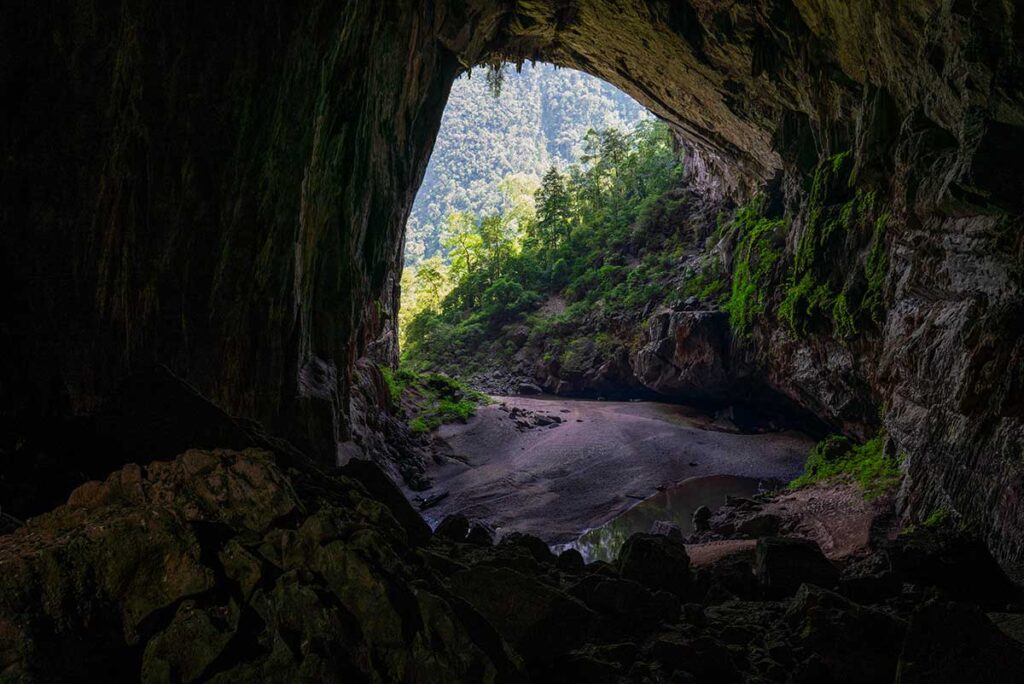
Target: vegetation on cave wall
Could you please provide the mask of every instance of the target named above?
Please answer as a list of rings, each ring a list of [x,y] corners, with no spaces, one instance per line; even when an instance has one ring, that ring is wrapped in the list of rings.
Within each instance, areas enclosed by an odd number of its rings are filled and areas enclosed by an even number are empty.
[[[435,373],[417,373],[406,368],[395,370],[385,367],[380,369],[387,387],[392,409],[401,411],[408,420],[409,426],[414,433],[426,433],[446,423],[464,422],[475,413],[477,407],[490,401],[485,395],[448,376]]]
[[[742,336],[749,333],[755,320],[765,315],[771,293],[770,280],[775,264],[782,258],[787,224],[784,220],[766,218],[763,214],[763,198],[758,198],[738,211],[733,221],[733,231],[737,239],[736,253],[733,266],[731,292],[723,307],[729,314],[730,325],[736,334]]]
[[[785,293],[778,310],[778,318],[796,335],[805,335],[814,330],[829,332],[837,338],[849,338],[868,327],[880,324],[884,307],[883,292],[885,274],[887,269],[885,243],[889,214],[882,209],[875,189],[855,184],[852,170],[853,160],[847,151],[820,161],[813,177],[805,212],[805,220],[787,276]],[[861,255],[854,268],[838,269],[834,266],[850,255]]]

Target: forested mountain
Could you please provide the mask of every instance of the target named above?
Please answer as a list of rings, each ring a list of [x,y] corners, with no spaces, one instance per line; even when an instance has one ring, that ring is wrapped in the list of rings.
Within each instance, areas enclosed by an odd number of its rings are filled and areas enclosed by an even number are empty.
[[[494,96],[482,69],[455,82],[434,151],[408,223],[405,259],[407,267],[435,255],[447,256],[442,234],[447,217],[454,212],[467,212],[481,217],[511,209],[511,203],[501,186],[504,179],[514,175],[518,186],[531,194],[551,165],[563,168],[578,160],[583,150],[584,140],[588,130],[614,128],[627,131],[648,114],[642,107],[625,94],[602,81],[582,73],[545,64],[524,64],[521,72],[506,66],[499,96]]]
[[[628,134],[612,128],[585,135],[580,163],[546,172],[531,202],[523,201],[524,193],[507,192],[510,209],[482,216],[464,212],[452,214],[444,226],[450,264],[435,256],[403,274],[401,318],[404,364],[418,370],[440,370],[466,379],[496,366],[513,367],[512,357],[527,340],[513,341],[506,326],[524,324],[529,337],[537,337],[537,356],[554,355],[566,366],[582,359],[581,349],[591,356],[594,344],[611,344],[608,316],[640,313],[653,301],[685,297],[693,293],[667,284],[671,277],[684,272],[678,268],[688,236],[679,232],[674,221],[667,219],[679,206],[678,198],[665,198],[682,173],[667,125],[652,120],[641,124]],[[715,295],[726,286],[719,281]]]

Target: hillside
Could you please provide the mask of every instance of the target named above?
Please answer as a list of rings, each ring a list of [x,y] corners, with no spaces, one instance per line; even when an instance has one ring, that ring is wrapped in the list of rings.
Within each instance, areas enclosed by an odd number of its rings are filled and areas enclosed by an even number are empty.
[[[628,130],[649,114],[626,94],[594,77],[572,70],[526,63],[518,73],[512,66],[505,69],[500,95],[493,94],[482,69],[455,81],[434,150],[406,228],[405,266],[413,265],[430,256],[446,254],[442,236],[444,222],[452,211],[486,215],[510,208],[500,186],[503,180],[514,175],[528,188],[536,187],[544,173],[553,165],[562,168],[577,160],[583,151],[584,138],[589,130],[611,127]]]

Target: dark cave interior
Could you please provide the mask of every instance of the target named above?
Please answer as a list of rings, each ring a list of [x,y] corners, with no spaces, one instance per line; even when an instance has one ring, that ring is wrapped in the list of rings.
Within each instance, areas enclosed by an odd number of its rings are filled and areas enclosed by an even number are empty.
[[[80,680],[115,661],[117,680],[215,681],[1014,681],[1024,662],[1016,587],[1024,557],[1024,161],[1024,10],[1008,0],[754,0],[570,0],[302,1],[65,3],[17,1],[4,8],[0,31],[0,279],[5,298],[0,338],[0,513],[0,680],[23,682]],[[766,217],[778,222],[785,268],[762,274],[767,303],[744,335],[726,338],[730,370],[837,432],[863,440],[884,428],[887,449],[904,460],[892,515],[905,530],[859,563],[837,568],[808,540],[763,536],[752,556],[698,568],[669,536],[641,535],[628,542],[615,564],[589,564],[521,534],[492,545],[464,519],[432,532],[387,476],[393,436],[380,369],[397,362],[396,317],[403,231],[455,77],[473,65],[540,60],[591,73],[624,90],[670,125],[685,147],[686,190],[707,216],[763,195]],[[776,313],[793,273],[823,274],[862,297],[870,262],[883,315],[846,336],[828,327],[792,335]],[[692,316],[676,311],[660,323],[665,338],[703,340]],[[864,229],[824,222],[865,197]],[[734,276],[750,265],[741,241],[726,255]],[[667,351],[682,369],[693,349],[680,344]],[[376,461],[339,462],[353,444]],[[938,531],[924,525],[940,511],[955,523]],[[702,393],[686,374],[675,379],[681,392]]]

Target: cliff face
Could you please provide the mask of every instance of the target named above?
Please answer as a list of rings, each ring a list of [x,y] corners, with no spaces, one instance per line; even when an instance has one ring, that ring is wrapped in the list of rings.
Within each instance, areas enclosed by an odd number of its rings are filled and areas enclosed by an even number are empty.
[[[587,71],[618,85],[672,124],[691,145],[693,183],[719,196],[744,199],[765,186],[787,217],[786,254],[810,243],[812,267],[853,283],[874,253],[882,319],[847,336],[819,326],[803,336],[790,335],[771,314],[758,322],[737,351],[778,389],[827,420],[867,432],[880,400],[896,447],[909,455],[905,501],[913,514],[948,506],[983,533],[1004,560],[1021,560],[1024,525],[1020,455],[1024,439],[1022,163],[1014,152],[1024,147],[1024,16],[1009,2],[844,2],[825,0],[562,2],[455,0],[433,3],[238,2],[177,6],[141,0],[114,7],[88,2],[14,3],[3,23],[0,260],[5,294],[0,409],[11,434],[51,416],[95,412],[128,374],[156,363],[166,364],[231,413],[259,420],[330,462],[349,433],[348,405],[354,361],[369,351],[387,360],[395,351],[386,333],[393,319],[402,227],[431,148],[451,82],[460,70],[485,60],[537,58]],[[837,243],[814,233],[822,211],[837,211],[861,188],[873,192],[872,221],[887,217],[883,236],[848,230]],[[810,179],[844,153],[835,177],[816,191]],[[788,273],[772,273],[773,303],[781,300]]]

